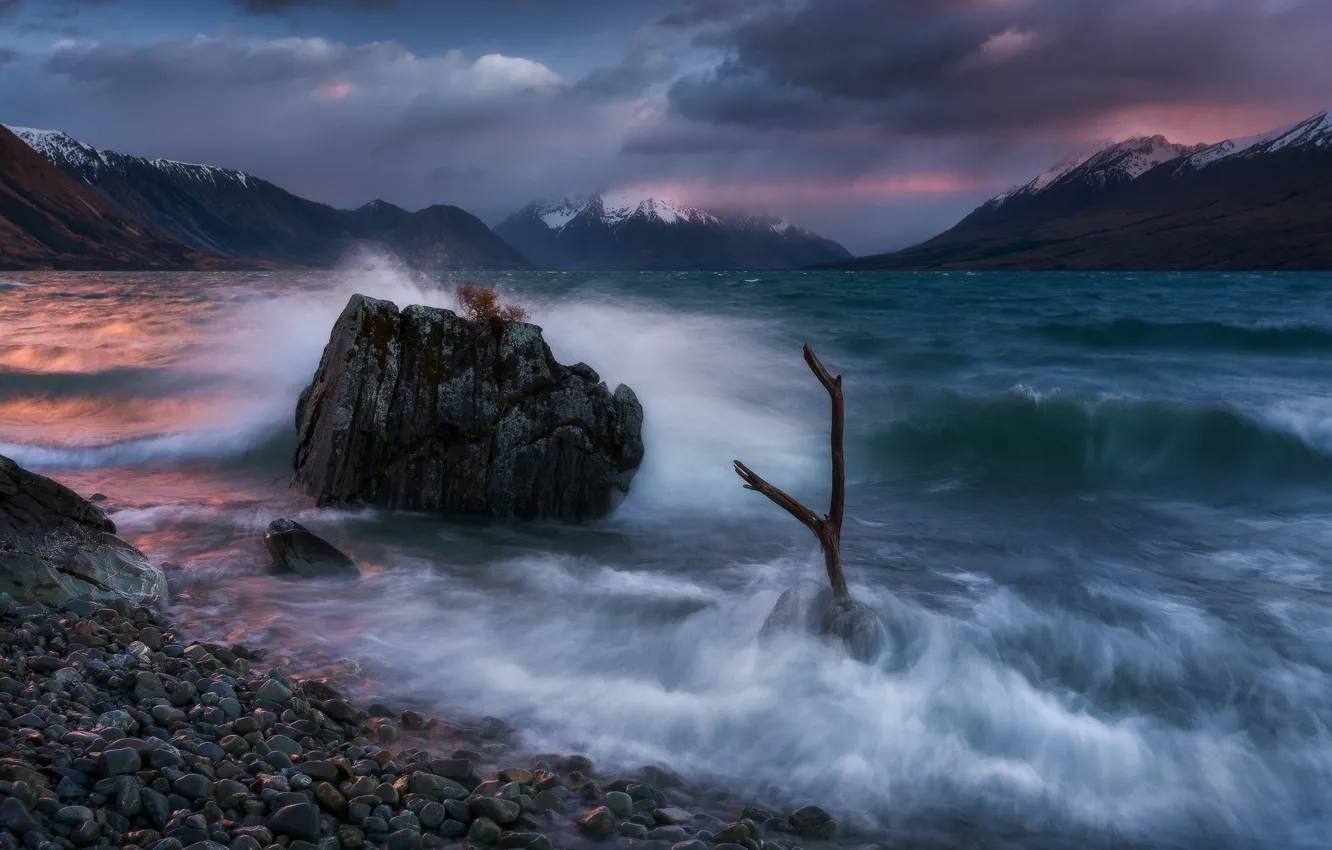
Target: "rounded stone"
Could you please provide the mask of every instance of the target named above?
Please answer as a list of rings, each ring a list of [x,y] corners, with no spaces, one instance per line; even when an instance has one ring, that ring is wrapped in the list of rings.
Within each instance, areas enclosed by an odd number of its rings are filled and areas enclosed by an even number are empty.
[[[592,811],[579,822],[579,828],[587,835],[598,838],[607,838],[615,833],[617,826],[614,814],[607,808],[603,806]]]
[[[477,843],[485,845],[493,845],[497,843],[502,833],[500,826],[491,819],[484,817],[478,817],[471,825],[467,833],[468,839]]]
[[[826,838],[832,837],[836,831],[836,822],[827,811],[819,807],[810,805],[801,808],[789,815],[789,821],[795,832],[803,837]]]

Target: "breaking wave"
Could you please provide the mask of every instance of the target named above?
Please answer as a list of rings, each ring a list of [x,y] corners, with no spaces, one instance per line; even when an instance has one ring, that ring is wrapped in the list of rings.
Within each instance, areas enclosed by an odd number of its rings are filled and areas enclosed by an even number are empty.
[[[989,482],[1067,486],[1162,486],[1170,488],[1240,487],[1254,484],[1293,485],[1325,483],[1332,475],[1332,449],[1314,433],[1298,433],[1304,420],[1279,416],[1277,411],[1249,413],[1222,406],[1149,400],[1042,398],[1014,391],[1004,396],[983,398],[950,396],[927,411],[915,413],[863,438],[862,447],[884,472],[933,475]]]

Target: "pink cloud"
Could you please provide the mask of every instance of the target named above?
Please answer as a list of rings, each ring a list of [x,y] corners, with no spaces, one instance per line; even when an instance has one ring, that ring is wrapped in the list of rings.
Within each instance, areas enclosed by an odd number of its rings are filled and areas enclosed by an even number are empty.
[[[1137,135],[1161,134],[1178,143],[1215,143],[1230,138],[1246,137],[1299,121],[1326,107],[1317,103],[1295,108],[1288,104],[1237,104],[1196,103],[1160,105],[1148,104],[1121,109],[1102,116],[1083,129],[1081,134],[1090,137],[1119,139]]]
[[[729,206],[759,210],[773,208],[856,201],[884,200],[914,196],[943,196],[1004,188],[988,177],[957,172],[940,171],[863,177],[847,180],[806,180],[763,182],[681,183],[664,185],[654,188],[653,194],[702,207],[722,208]]]
[[[314,95],[316,99],[327,101],[340,101],[346,99],[355,88],[353,83],[345,81],[336,81],[323,84],[315,90]]]
[[[1006,63],[1031,50],[1037,41],[1037,35],[1033,31],[1010,28],[987,38],[963,63],[965,67],[992,67]]]

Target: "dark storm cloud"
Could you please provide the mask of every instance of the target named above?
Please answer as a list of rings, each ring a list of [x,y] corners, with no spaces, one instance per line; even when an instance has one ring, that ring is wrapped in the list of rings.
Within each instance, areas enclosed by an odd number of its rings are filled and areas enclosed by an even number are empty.
[[[687,28],[738,17],[756,6],[755,0],[690,0],[662,17],[658,23],[663,26]]]
[[[113,5],[118,0],[27,0],[0,0],[0,19],[17,21],[10,31],[19,35],[57,35],[71,38],[86,34],[78,20],[83,12],[93,7]],[[7,34],[0,29],[0,37]]]
[[[1136,0],[1076,3],[1058,0],[821,0],[792,8],[779,4],[705,35],[705,43],[723,48],[726,56],[714,69],[679,80],[672,91],[672,102],[682,115],[698,122],[812,128],[857,122],[877,123],[896,130],[925,133],[982,133],[1077,123],[1116,109],[1139,105],[1332,97],[1332,64],[1324,60],[1332,28],[1332,4],[1322,0]],[[725,19],[737,11],[724,0],[704,0],[681,22]]]
[[[421,55],[389,41],[350,46],[318,37],[252,38],[195,36],[136,43],[124,41],[75,41],[25,53],[0,90],[0,121],[64,130],[99,147],[145,156],[159,156],[240,168],[304,196],[343,206],[356,206],[378,196],[410,208],[450,202],[495,220],[539,196],[581,190],[599,183],[612,168],[621,141],[614,101],[573,90],[573,85],[543,63],[498,53],[468,54],[453,50]]]
[[[607,96],[612,97],[637,95],[649,87],[669,80],[677,72],[677,64],[674,58],[651,45],[640,43],[630,48],[619,66],[594,69],[575,86],[577,91],[595,96]]]

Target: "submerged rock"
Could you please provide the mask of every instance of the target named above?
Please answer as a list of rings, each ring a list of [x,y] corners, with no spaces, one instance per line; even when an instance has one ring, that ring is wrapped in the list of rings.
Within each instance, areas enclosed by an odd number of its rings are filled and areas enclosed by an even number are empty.
[[[819,634],[837,639],[846,649],[851,657],[863,662],[873,661],[881,652],[887,641],[886,631],[878,615],[868,606],[854,599],[845,597],[830,599],[822,611]]]
[[[555,361],[537,326],[520,322],[471,323],[447,310],[418,306],[399,309],[390,302],[354,295],[337,321],[312,384],[302,393],[297,408],[298,441],[293,487],[314,498],[322,506],[349,503],[458,514],[477,514],[503,518],[583,520],[605,516],[626,492],[643,456],[642,409],[632,389],[621,384],[613,393],[585,363],[567,367]]]
[[[781,594],[760,631],[760,640],[766,642],[783,633],[798,632],[834,638],[844,646],[852,657],[863,662],[871,662],[880,655],[888,640],[887,632],[880,618],[869,606],[850,598],[835,598],[829,587],[810,580],[804,580]]]
[[[817,634],[820,630],[823,612],[832,598],[831,589],[826,585],[806,579],[782,593],[765,621],[760,633],[760,640],[767,641],[780,634],[795,631]]]
[[[820,807],[811,805],[800,808],[789,816],[789,823],[796,833],[802,837],[828,839],[835,834],[837,826],[836,822],[828,812]]]
[[[21,602],[42,601],[51,604],[63,604],[74,599],[149,601],[166,593],[165,577],[137,549],[115,536],[116,526],[100,509],[57,481],[25,470],[9,458],[0,456],[0,590]]]
[[[352,559],[335,547],[292,520],[280,518],[269,524],[264,535],[265,544],[272,558],[276,571],[286,573],[293,573],[303,578],[355,578],[360,576],[360,572]]]

